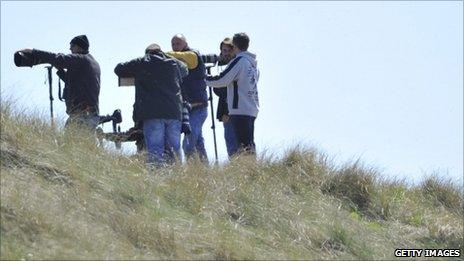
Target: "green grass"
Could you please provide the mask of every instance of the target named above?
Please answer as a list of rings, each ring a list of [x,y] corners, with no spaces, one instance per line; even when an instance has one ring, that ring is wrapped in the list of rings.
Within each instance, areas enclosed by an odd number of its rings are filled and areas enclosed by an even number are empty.
[[[300,260],[315,259],[393,259],[395,248],[459,248],[463,252],[463,188],[436,175],[425,179],[420,185],[411,187],[400,181],[385,180],[374,168],[364,166],[360,161],[336,167],[327,156],[316,150],[298,147],[288,151],[282,159],[261,156],[258,161],[243,157],[221,166],[207,166],[195,161],[183,165],[179,164],[149,172],[141,157],[127,157],[95,146],[93,140],[79,139],[77,134],[65,136],[59,128],[52,129],[43,116],[17,111],[7,102],[1,102],[1,228],[0,233],[1,259],[244,259]]]

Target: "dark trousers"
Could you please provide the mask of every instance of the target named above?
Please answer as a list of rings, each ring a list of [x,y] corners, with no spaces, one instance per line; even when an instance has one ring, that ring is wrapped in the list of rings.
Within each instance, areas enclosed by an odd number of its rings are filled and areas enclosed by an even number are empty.
[[[254,137],[254,125],[255,117],[243,115],[230,115],[230,120],[232,124],[239,146],[238,150],[231,154],[236,154],[239,152],[243,152],[254,155],[256,154],[255,148]]]

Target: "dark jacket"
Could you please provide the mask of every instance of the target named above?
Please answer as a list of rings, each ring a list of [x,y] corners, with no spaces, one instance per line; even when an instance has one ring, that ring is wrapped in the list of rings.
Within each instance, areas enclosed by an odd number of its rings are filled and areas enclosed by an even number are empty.
[[[187,73],[187,67],[177,60],[169,57],[160,51],[156,54],[148,54],[142,57],[134,59],[128,62],[118,64],[113,71],[120,77],[135,77],[135,98],[133,118],[134,122],[150,119],[172,119],[181,120],[182,114],[182,100],[180,86],[182,79]]]
[[[42,62],[40,63],[49,63],[58,68],[67,69],[66,73],[62,76],[65,82],[66,96],[66,111],[69,115],[86,111],[98,114],[99,112],[100,75],[100,67],[97,61],[89,53],[85,54],[59,54],[33,49],[32,54]]]
[[[183,79],[182,88],[183,92],[186,97],[183,97],[190,103],[195,103],[204,102],[205,105],[200,107],[206,107],[208,99],[206,89],[206,69],[199,52],[195,50],[189,49],[183,51],[193,51],[197,56],[198,62],[198,66],[193,69],[189,69],[188,76]]]
[[[225,115],[228,115],[227,95],[227,89],[225,88],[213,88],[214,93],[219,97],[218,100],[217,112],[216,117],[219,121],[222,121],[222,117]]]
[[[227,89],[225,88],[213,88],[214,93],[218,96],[218,102],[216,118],[220,121],[222,122],[222,117],[229,114],[227,100]],[[226,65],[229,63],[222,60],[219,60],[217,64],[217,65],[221,67]]]

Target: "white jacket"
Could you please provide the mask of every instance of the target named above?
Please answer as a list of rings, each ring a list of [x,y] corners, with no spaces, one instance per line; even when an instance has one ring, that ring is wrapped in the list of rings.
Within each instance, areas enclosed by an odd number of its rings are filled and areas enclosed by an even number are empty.
[[[247,51],[242,51],[231,61],[230,61],[225,70],[217,76],[208,76],[206,82],[208,86],[216,88],[222,88],[227,87],[227,99],[229,115],[244,115],[256,117],[259,110],[259,103],[257,85],[259,77],[259,71],[257,67],[256,55],[253,54]]]

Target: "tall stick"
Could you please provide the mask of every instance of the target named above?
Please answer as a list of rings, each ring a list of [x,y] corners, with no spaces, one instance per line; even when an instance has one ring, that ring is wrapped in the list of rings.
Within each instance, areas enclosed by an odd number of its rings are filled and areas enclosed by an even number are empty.
[[[44,68],[47,68],[48,72],[48,76],[49,90],[50,108],[51,123],[52,127],[54,127],[54,123],[53,108],[53,101],[54,99],[52,93],[52,66],[47,66]]]
[[[217,144],[216,137],[215,127],[214,112],[213,102],[212,87],[209,87],[209,98],[208,100],[210,101],[211,113],[212,126],[211,127],[213,131],[214,146],[215,156],[215,164],[219,163],[218,162]],[[207,70],[207,73],[208,75],[212,74],[210,72],[211,66],[206,66]]]

